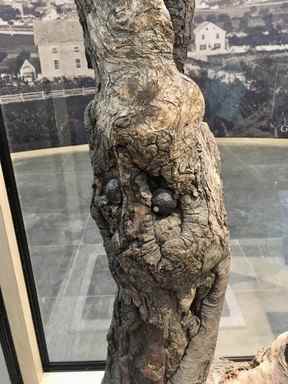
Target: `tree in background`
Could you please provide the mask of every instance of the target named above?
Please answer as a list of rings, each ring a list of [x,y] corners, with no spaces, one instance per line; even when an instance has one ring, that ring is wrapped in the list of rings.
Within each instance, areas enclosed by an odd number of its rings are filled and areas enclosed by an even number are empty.
[[[23,50],[17,55],[16,60],[11,61],[10,65],[8,66],[10,67],[9,69],[14,76],[17,76],[19,73],[21,67],[26,59],[29,60],[31,55],[31,52],[26,50]]]
[[[0,8],[0,17],[5,21],[12,21],[16,19],[18,15],[19,17],[20,15],[20,13],[18,9],[16,9],[9,5],[2,5],[1,3]]]

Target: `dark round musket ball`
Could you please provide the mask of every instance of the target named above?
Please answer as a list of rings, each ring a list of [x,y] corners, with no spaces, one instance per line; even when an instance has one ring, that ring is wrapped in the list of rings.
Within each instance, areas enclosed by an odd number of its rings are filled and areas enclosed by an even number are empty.
[[[287,365],[288,363],[288,343],[285,348],[284,355]]]
[[[167,189],[158,189],[153,193],[152,202],[152,206],[153,212],[161,216],[167,216],[171,214],[176,209],[177,205],[177,201],[175,200],[171,191]]]
[[[116,178],[111,178],[106,185],[104,191],[106,197],[109,203],[113,204],[114,205],[118,205],[121,203],[122,199],[122,194],[120,184],[118,178],[114,177]]]

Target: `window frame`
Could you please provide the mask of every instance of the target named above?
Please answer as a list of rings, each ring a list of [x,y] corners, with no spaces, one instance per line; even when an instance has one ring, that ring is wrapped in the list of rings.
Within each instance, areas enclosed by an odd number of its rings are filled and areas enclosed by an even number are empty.
[[[53,62],[54,66],[54,70],[58,70],[56,71],[60,70],[60,60],[58,59],[54,59]]]
[[[86,371],[101,371],[105,370],[105,361],[74,361],[70,362],[56,361],[50,361],[41,314],[33,271],[28,244],[20,202],[7,138],[6,134],[5,123],[3,115],[2,107],[0,104],[0,157],[1,167],[3,174],[3,183],[0,178],[1,189],[7,189],[7,204],[9,205],[13,228],[9,228],[9,233],[13,230],[15,237],[16,245],[19,251],[18,260],[19,265],[23,268],[23,277],[27,291],[27,297],[29,301],[29,308],[33,322],[33,327],[38,346],[42,367],[44,372]],[[1,191],[1,195],[4,195],[5,193]]]
[[[81,63],[81,59],[80,58],[76,58],[75,61],[76,69],[81,69],[82,67]]]
[[[10,326],[7,315],[7,313],[0,285],[0,349],[2,349],[9,377],[12,384],[24,384],[19,365],[12,336]]]

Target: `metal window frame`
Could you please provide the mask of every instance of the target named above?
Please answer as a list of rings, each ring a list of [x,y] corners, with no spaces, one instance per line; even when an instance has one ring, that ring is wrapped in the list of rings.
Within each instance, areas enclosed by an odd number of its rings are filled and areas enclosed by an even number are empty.
[[[1,288],[0,289],[0,348],[2,348],[3,353],[11,383],[12,384],[23,384],[23,380],[19,366],[15,348],[11,332],[6,310],[2,293]]]

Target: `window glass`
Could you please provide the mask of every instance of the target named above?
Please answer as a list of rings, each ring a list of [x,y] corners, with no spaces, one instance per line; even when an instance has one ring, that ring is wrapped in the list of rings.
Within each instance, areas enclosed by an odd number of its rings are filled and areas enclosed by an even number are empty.
[[[75,15],[74,2],[64,2],[55,8],[47,1],[42,14],[36,14],[37,5],[31,5],[37,16],[35,22],[28,23],[26,32],[9,35],[0,32],[0,47],[6,47],[7,55],[3,57],[0,50],[1,77],[0,98],[17,184],[49,356],[50,362],[66,362],[104,360],[106,356],[106,335],[111,318],[115,286],[109,271],[100,233],[89,213],[92,177],[85,129],[83,122],[84,109],[95,93],[94,75],[83,57],[75,59],[75,49],[84,52],[81,27]],[[288,115],[287,34],[285,17],[288,13],[288,3],[274,5],[251,6],[249,2],[245,8],[226,7],[218,11],[223,3],[219,0],[214,8],[209,10],[202,3],[196,12],[194,38],[185,67],[186,74],[195,80],[202,90],[206,101],[206,120],[217,138],[222,156],[225,197],[230,226],[233,266],[224,308],[217,353],[227,355],[250,355],[260,346],[269,344],[274,336],[288,328],[287,304],[284,299],[288,293],[288,239],[287,235],[288,199],[287,155],[288,143]],[[16,61],[22,65],[27,58],[36,71],[31,81],[21,80],[15,70]],[[223,30],[222,51],[216,53],[215,32],[206,34],[207,22]],[[64,56],[66,61],[55,60],[49,44],[58,44],[58,53]],[[70,16],[62,19],[52,16],[62,7]],[[203,31],[206,35],[205,44],[199,44],[204,36]],[[18,54],[11,62],[16,47]]]
[[[54,69],[59,70],[60,68],[60,64],[59,60],[54,60]]]
[[[54,47],[53,49],[52,47],[52,53],[54,54],[58,53],[58,49]]]
[[[80,59],[76,59],[75,61],[76,65],[76,68],[81,68],[81,60]]]
[[[14,346],[6,311],[2,295],[1,288],[0,289],[0,380],[1,384],[21,384],[23,383],[17,359],[16,352]]]
[[[1,343],[0,345],[0,372],[1,384],[12,384],[10,380],[10,379],[7,367],[6,362],[4,358],[4,354],[3,353]]]

